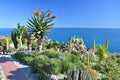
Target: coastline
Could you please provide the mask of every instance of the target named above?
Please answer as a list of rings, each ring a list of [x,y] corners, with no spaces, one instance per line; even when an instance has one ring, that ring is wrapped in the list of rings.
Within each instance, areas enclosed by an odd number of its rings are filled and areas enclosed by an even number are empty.
[[[120,45],[118,45],[118,44],[120,40],[119,36],[120,32],[120,28],[85,28],[87,27],[80,28],[74,27],[76,28],[66,27],[67,28],[60,27],[62,28],[58,27],[53,27],[51,30],[49,36],[48,34],[48,38],[49,38],[53,41],[65,42],[69,41],[70,37],[74,37],[75,36],[81,38],[83,38],[85,45],[89,48],[93,47],[92,46],[92,40],[95,39],[98,46],[98,44],[103,44],[105,41],[106,37],[108,37],[109,43],[109,52],[114,53],[120,53],[119,47],[120,47]],[[11,34],[11,30],[16,28],[0,28],[0,35],[8,35],[10,38]]]

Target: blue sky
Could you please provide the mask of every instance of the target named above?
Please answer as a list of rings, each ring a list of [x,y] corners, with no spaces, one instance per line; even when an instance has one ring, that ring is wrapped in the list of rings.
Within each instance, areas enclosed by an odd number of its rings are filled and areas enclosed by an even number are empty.
[[[22,23],[20,24],[26,25],[28,20],[32,15],[32,13],[36,8],[37,7],[42,10],[48,10],[48,9],[53,11],[53,14],[57,16],[57,18],[53,21],[55,22],[55,26],[53,27],[89,27],[87,28],[96,27],[96,28],[100,27],[109,28],[107,27],[114,28],[120,28],[120,0],[0,0],[0,28],[9,28],[13,27],[16,28],[17,23]]]

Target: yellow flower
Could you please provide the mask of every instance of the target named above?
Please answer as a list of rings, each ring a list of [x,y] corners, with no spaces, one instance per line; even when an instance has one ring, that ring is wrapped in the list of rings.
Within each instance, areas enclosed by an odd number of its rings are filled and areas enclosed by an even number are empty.
[[[42,13],[43,12],[35,11],[33,12],[35,16],[40,16]]]
[[[56,16],[52,16],[52,19],[56,18]]]

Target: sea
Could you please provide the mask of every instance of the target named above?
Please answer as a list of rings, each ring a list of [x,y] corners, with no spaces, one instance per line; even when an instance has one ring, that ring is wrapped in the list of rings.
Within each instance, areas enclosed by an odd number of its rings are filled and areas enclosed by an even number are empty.
[[[114,53],[120,53],[120,29],[118,28],[52,28],[50,31],[49,35],[48,33],[48,38],[49,38],[53,41],[66,42],[70,40],[70,37],[75,37],[73,36],[81,38],[84,40],[84,44],[89,48],[93,47],[92,46],[92,44],[93,38],[95,40],[97,45],[101,44],[105,44],[105,41],[107,37],[109,41],[109,52]],[[4,35],[11,36],[11,31],[14,29],[12,28],[0,28],[0,35]]]

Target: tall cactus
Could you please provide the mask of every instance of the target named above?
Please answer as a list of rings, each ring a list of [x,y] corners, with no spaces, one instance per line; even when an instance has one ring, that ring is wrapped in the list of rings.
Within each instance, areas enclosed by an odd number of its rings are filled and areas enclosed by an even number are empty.
[[[92,48],[94,52],[96,49],[96,45],[95,38],[92,43]]]
[[[15,48],[17,49],[18,48],[18,44],[17,40],[18,34],[17,36],[18,32],[17,34],[17,29],[15,29],[11,31],[11,38],[13,42]]]
[[[9,47],[9,41],[8,37],[5,37],[6,43],[6,48],[8,51]]]
[[[108,38],[106,38],[105,47],[107,49],[108,49],[108,45],[109,43]]]

